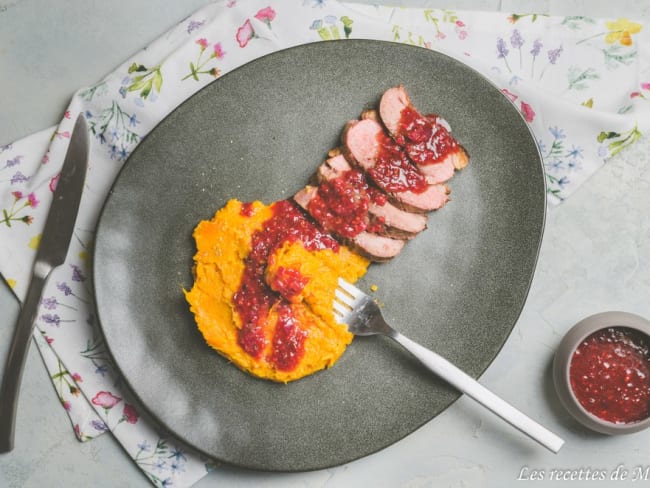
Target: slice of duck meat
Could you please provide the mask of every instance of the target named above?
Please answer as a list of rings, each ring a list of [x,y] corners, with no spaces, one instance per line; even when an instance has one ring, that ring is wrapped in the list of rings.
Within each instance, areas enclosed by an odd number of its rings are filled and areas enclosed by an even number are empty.
[[[430,185],[416,166],[412,164],[406,154],[384,131],[382,126],[376,121],[370,118],[348,122],[342,134],[342,141],[347,159],[353,161],[359,166],[364,169],[375,185],[388,194],[397,206],[407,211],[423,213],[441,208],[448,200],[449,189],[445,185],[439,184]]]
[[[323,216],[319,193],[319,188],[309,185],[304,188],[295,194],[293,198],[296,203],[305,210],[327,231],[337,235],[343,242],[360,254],[375,262],[382,262],[387,261],[399,254],[407,241],[392,238],[371,233],[365,230],[361,230],[355,233],[343,231],[351,235],[344,236],[339,234],[340,229],[328,228],[327,225],[336,225],[333,220]]]
[[[427,228],[427,218],[426,214],[407,212],[396,207],[389,202],[385,194],[369,184],[366,189],[369,199],[368,211],[370,215],[369,231],[399,239],[410,239]],[[318,169],[318,175],[321,180],[332,180],[336,178],[345,178],[353,172],[358,170],[353,169],[343,155],[339,152],[330,152],[336,155],[325,161]]]
[[[353,246],[355,250],[374,262],[384,262],[389,260],[396,256],[401,252],[405,245],[406,241],[379,235],[364,231],[360,233],[352,239]]]
[[[382,122],[398,144],[403,147],[409,157],[422,171],[427,176],[429,181],[435,181],[447,176],[455,170],[463,169],[469,163],[469,157],[465,149],[451,135],[446,122],[439,121],[436,115],[423,115],[415,109],[405,88],[400,85],[389,89],[382,96],[379,107],[379,114]],[[447,166],[444,168],[430,168],[442,164]]]

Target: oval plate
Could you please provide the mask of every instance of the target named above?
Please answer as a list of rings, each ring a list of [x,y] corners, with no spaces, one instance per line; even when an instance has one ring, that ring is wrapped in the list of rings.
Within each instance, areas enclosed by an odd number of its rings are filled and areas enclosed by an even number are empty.
[[[522,310],[534,270],[543,231],[546,204],[544,175],[535,140],[515,107],[487,80],[468,67],[442,54],[405,45],[378,41],[348,40],[309,44],[273,53],[239,68],[212,83],[177,108],[142,141],[121,172],[104,207],[97,230],[94,269],[97,308],[107,344],[123,376],[145,406],[171,432],[213,458],[249,468],[271,470],[310,470],[341,464],[379,450],[399,440],[439,414],[460,395],[426,371],[402,349],[385,338],[357,338],[333,368],[286,385],[253,378],[227,362],[204,343],[181,292],[192,287],[193,228],[201,219],[208,219],[231,198],[270,202],[290,197],[305,184],[331,148],[336,147],[344,123],[375,105],[385,89],[403,82],[419,111],[441,113],[471,156],[470,165],[450,180],[452,201],[442,210],[430,215],[429,227],[390,263],[372,266],[360,286],[376,285],[388,321],[405,334],[440,353],[475,377],[485,370],[505,342]]]

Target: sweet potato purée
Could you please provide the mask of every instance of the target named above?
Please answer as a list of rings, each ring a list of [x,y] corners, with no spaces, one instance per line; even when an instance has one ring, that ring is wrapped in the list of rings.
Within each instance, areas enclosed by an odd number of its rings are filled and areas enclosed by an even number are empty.
[[[210,221],[200,221],[194,232],[197,250],[194,260],[195,285],[185,295],[200,331],[208,344],[239,367],[258,377],[286,383],[298,379],[334,364],[353,338],[345,326],[336,322],[331,311],[338,276],[354,283],[366,272],[369,262],[315,227],[288,199],[267,206],[260,202],[244,203],[231,199]]]

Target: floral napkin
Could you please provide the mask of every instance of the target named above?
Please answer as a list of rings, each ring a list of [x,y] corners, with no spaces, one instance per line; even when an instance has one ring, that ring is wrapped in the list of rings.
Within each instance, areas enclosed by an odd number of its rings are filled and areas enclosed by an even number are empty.
[[[650,131],[650,34],[642,22],[623,18],[558,17],[533,14],[380,7],[346,4],[331,0],[232,0],[211,3],[188,17],[93,86],[82,88],[75,94],[59,125],[0,148],[0,272],[21,300],[27,291],[35,253],[75,119],[79,112],[86,114],[92,139],[89,170],[72,245],[66,263],[54,271],[46,287],[36,321],[35,339],[63,407],[68,411],[77,437],[84,442],[110,430],[145,474],[157,486],[190,486],[215,467],[212,463],[157,429],[125,386],[105,347],[95,313],[89,275],[94,233],[99,212],[118,171],[144,136],[177,105],[227,72],[262,55],[294,45],[335,39],[362,38],[399,42],[443,52],[475,68],[493,82],[516,105],[534,133],[543,157],[549,201],[559,204],[606,161]]]

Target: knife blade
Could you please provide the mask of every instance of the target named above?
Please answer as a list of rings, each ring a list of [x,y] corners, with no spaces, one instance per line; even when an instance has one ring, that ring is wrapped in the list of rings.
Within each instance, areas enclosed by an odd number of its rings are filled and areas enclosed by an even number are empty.
[[[72,237],[77,216],[87,170],[89,143],[87,124],[83,114],[79,114],[74,127],[36,255],[31,281],[16,324],[5,367],[0,394],[0,453],[12,451],[14,445],[15,421],[19,392],[24,368],[40,300],[43,289],[52,270],[64,263]]]

